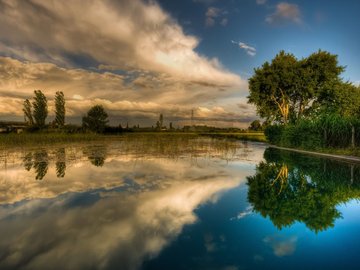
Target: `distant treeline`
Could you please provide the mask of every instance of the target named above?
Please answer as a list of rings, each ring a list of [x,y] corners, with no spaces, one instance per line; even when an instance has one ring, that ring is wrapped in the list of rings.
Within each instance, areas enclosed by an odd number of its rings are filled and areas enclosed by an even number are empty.
[[[55,106],[54,115],[55,113],[55,119],[47,124],[45,123],[48,116],[48,102],[46,97],[41,90],[35,90],[33,100],[25,99],[23,105],[24,118],[27,125],[26,131],[31,132],[50,132],[73,133],[93,132],[103,134],[117,134],[125,132],[185,132],[208,133],[227,133],[246,132],[246,129],[232,128],[221,128],[203,125],[195,125],[179,127],[174,127],[171,121],[167,127],[164,123],[164,118],[163,114],[159,114],[159,119],[155,124],[150,127],[142,127],[138,124],[130,127],[128,123],[124,127],[121,124],[114,126],[109,125],[108,115],[103,106],[101,105],[96,105],[90,108],[86,115],[82,116],[82,125],[68,124],[66,122],[66,109],[65,107],[66,103],[64,95],[61,91],[56,92],[54,100]],[[261,123],[256,119],[251,125],[250,130],[257,131],[261,131]]]

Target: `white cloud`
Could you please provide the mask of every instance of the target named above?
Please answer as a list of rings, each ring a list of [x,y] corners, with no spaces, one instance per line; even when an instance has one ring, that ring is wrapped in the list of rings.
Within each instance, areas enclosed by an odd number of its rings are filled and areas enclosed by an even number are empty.
[[[270,24],[281,24],[288,21],[292,22],[296,24],[301,25],[302,23],[302,17],[300,9],[298,5],[296,4],[292,4],[284,2],[282,2],[276,5],[276,11],[272,14],[266,17],[266,22]]]
[[[0,54],[9,57],[0,57],[0,97],[5,103],[0,106],[0,117],[15,116],[22,120],[20,107],[24,98],[32,97],[34,89],[41,89],[51,99],[56,91],[63,91],[67,97],[68,116],[79,117],[95,102],[100,102],[110,110],[110,115],[120,116],[124,119],[139,116],[149,119],[149,125],[160,112],[166,113],[168,117],[184,122],[192,108],[208,108],[211,112],[207,120],[229,125],[228,117],[236,120],[235,125],[246,126],[250,118],[242,113],[242,109],[232,105],[234,98],[247,95],[247,81],[225,69],[217,58],[208,58],[196,52],[199,41],[197,37],[185,34],[180,26],[155,2],[131,1],[123,0],[91,1],[85,6],[81,0],[74,0],[70,6],[64,2],[42,1],[4,1],[0,2]],[[216,22],[225,25],[227,22],[225,10],[215,10],[209,11],[209,15],[213,16],[220,12]],[[221,112],[215,107],[221,107],[226,112]],[[130,103],[134,111],[127,110]]]
[[[231,42],[234,44],[238,45],[241,49],[245,50],[246,53],[251,56],[255,56],[256,54],[256,48],[248,45],[246,43],[242,42],[236,42],[232,40]]]
[[[32,61],[41,61],[72,65],[72,56],[76,55],[90,59],[101,64],[111,65],[124,69],[142,69],[157,72],[164,72],[185,80],[208,81],[221,84],[234,85],[241,83],[239,76],[225,70],[216,59],[209,59],[198,54],[195,50],[199,43],[198,38],[185,34],[180,26],[154,1],[146,2],[138,0],[129,1],[125,0],[117,1],[91,1],[84,5],[83,1],[75,0],[69,5],[64,2],[41,1],[35,4],[34,2],[12,1],[3,2],[0,11],[0,32],[2,39],[0,46],[2,53]],[[211,14],[215,16],[216,10],[213,10]]]

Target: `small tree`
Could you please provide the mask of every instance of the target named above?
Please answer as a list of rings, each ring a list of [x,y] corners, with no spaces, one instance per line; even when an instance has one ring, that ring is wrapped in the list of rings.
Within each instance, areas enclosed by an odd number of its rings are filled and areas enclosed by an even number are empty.
[[[36,126],[37,126],[41,128],[45,126],[45,121],[48,114],[48,111],[47,100],[44,94],[39,90],[35,90],[34,93],[35,94],[34,99],[32,104],[33,106],[33,116]]]
[[[65,122],[65,100],[63,92],[59,91],[55,95],[55,122],[56,126],[60,128],[64,126]]]
[[[25,122],[29,123],[28,124],[28,125],[33,126],[34,123],[32,113],[32,107],[30,102],[29,99],[26,99],[23,104],[23,109]]]
[[[94,105],[87,113],[87,115],[82,118],[82,124],[84,128],[92,131],[98,133],[102,133],[104,130],[108,122],[108,115],[105,111],[102,105]]]
[[[249,127],[249,130],[257,131],[261,130],[261,122],[259,120],[256,120],[252,121]]]

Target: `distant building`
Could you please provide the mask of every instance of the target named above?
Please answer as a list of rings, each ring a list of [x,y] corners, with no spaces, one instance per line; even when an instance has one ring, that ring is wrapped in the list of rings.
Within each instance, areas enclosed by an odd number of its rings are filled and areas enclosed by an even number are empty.
[[[14,132],[19,133],[23,132],[24,129],[28,126],[26,122],[12,121],[0,121],[0,133],[7,133]]]

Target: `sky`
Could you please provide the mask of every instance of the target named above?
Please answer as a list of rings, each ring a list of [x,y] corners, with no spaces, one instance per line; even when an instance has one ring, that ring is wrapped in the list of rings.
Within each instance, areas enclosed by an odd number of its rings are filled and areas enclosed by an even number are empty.
[[[22,105],[24,99],[33,97],[33,90],[41,89],[49,100],[49,120],[54,116],[53,98],[56,91],[63,91],[66,97],[67,123],[79,123],[90,107],[97,104],[102,104],[110,115],[110,124],[153,126],[162,112],[165,124],[172,122],[175,127],[190,124],[191,111],[194,111],[195,124],[246,128],[251,121],[258,118],[255,108],[247,103],[248,81],[255,68],[272,59],[281,50],[292,53],[300,59],[320,49],[338,55],[339,64],[347,67],[342,78],[355,84],[360,84],[360,57],[358,51],[360,47],[359,20],[360,1],[350,0],[335,1],[321,0],[284,1],[268,0],[109,0],[88,0],[56,1],[40,0],[0,0],[0,120],[23,120]]]

